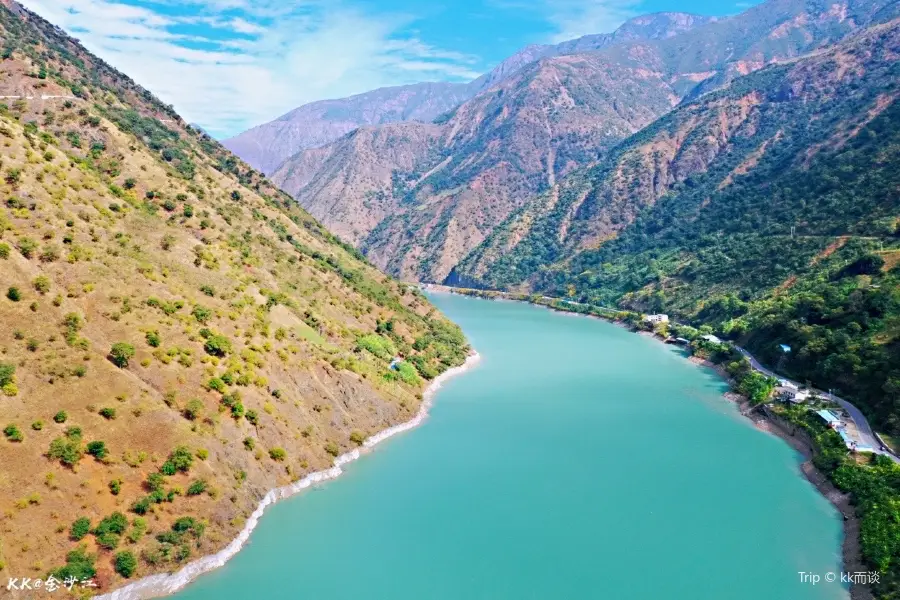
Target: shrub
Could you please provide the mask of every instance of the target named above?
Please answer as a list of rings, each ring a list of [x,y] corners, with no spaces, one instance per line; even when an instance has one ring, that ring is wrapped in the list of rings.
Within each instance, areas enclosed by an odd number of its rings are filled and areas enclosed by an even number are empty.
[[[50,291],[50,280],[45,276],[37,276],[33,281],[33,286],[35,290],[43,295]]]
[[[182,413],[185,418],[193,421],[200,417],[204,407],[203,403],[198,399],[192,399],[187,404]]]
[[[67,413],[64,411],[60,411],[54,416],[53,420],[57,423],[64,423],[67,419]]]
[[[204,285],[200,287],[200,291],[206,295],[212,297],[216,296],[215,295],[215,290],[212,286]]]
[[[243,444],[246,449],[252,451],[255,447],[255,439],[252,437],[247,437],[243,440]]]
[[[235,190],[231,192],[231,199],[235,201],[239,201],[243,198],[240,192],[236,190]]]
[[[58,460],[63,464],[67,466],[72,466],[78,463],[84,454],[80,439],[56,438],[51,442],[48,455],[51,459]]]
[[[13,286],[8,288],[6,295],[8,299],[14,302],[19,302],[22,296],[20,290],[16,287]]]
[[[8,424],[3,430],[4,434],[9,441],[14,442],[21,442],[25,439],[23,435],[16,425],[12,424]]]
[[[171,234],[165,234],[161,239],[160,243],[160,247],[164,250],[170,250],[173,245],[174,245],[175,239]]]
[[[152,347],[159,347],[161,344],[161,338],[157,331],[151,331],[146,333],[146,340],[148,344]]]
[[[194,307],[192,314],[197,321],[202,324],[207,323],[212,316],[212,311],[199,305]]]
[[[199,479],[192,482],[189,487],[187,491],[187,495],[192,496],[199,495],[206,491],[207,487],[207,481]]]
[[[34,254],[38,246],[37,242],[27,237],[23,237],[18,240],[17,246],[19,250],[23,257],[30,259]]]
[[[137,560],[134,554],[128,550],[119,552],[115,556],[115,571],[124,578],[128,578],[132,577],[136,570],[137,564]]]
[[[15,397],[18,393],[18,389],[17,385],[13,382],[9,382],[0,387],[0,391],[6,396],[11,397]]]
[[[245,418],[254,426],[258,425],[258,413],[254,410],[248,410],[246,413]]]
[[[39,431],[43,429],[43,421],[39,420],[34,422],[31,425],[32,429],[36,431]]]
[[[362,445],[365,440],[365,436],[362,432],[358,431],[352,431],[350,437],[350,441],[358,445]]]
[[[118,545],[120,541],[120,537],[112,533],[101,533],[95,536],[97,545],[104,549],[111,550],[115,549]]]
[[[101,410],[97,413],[101,416],[109,420],[116,419],[116,412],[115,408],[109,407],[105,407],[100,409]]]
[[[190,204],[186,204],[183,209],[183,216],[187,218],[191,218],[194,214],[194,210],[193,208]]]
[[[129,360],[135,356],[135,348],[130,344],[121,342],[113,345],[109,354],[109,358],[112,363],[121,368],[124,368],[128,366]]]
[[[80,378],[85,376],[87,372],[87,368],[83,365],[78,365],[73,369],[73,373],[75,376]]]
[[[85,537],[91,530],[90,521],[87,517],[82,517],[74,521],[70,528],[69,538],[74,541],[79,541]]]
[[[133,178],[128,178],[124,180],[123,185],[124,188],[129,190],[134,188],[136,185],[136,180]]]
[[[208,381],[207,386],[210,390],[214,390],[224,394],[228,390],[223,380],[217,377],[213,377]]]
[[[171,463],[178,471],[186,472],[189,471],[194,459],[193,455],[186,446],[179,446],[170,454],[167,462]]]
[[[131,505],[130,510],[136,514],[143,515],[147,513],[151,505],[150,498],[146,496],[136,501]]]
[[[283,461],[286,457],[286,452],[283,448],[277,447],[270,450],[269,454],[272,459],[278,461]]]
[[[34,338],[30,338],[26,343],[26,347],[28,351],[35,352],[39,349],[39,342]]]
[[[39,258],[41,262],[54,262],[60,258],[61,252],[58,246],[51,244],[47,244],[43,248]]]
[[[224,356],[231,352],[232,349],[230,341],[225,337],[221,335],[212,335],[205,341],[204,348],[207,353],[214,356]]]
[[[338,456],[339,452],[339,448],[335,442],[329,442],[324,445],[324,449],[333,456]]]
[[[0,243],[0,259],[8,259],[11,252],[11,249],[9,245],[5,243]]]
[[[99,460],[101,460],[107,457],[109,453],[104,441],[93,441],[87,444],[87,453],[93,456]]]
[[[114,535],[122,535],[126,530],[128,526],[128,521],[124,514],[120,512],[115,512],[100,521],[97,526],[92,532],[96,535],[110,533]]]
[[[111,493],[118,496],[121,491],[122,481],[121,479],[116,479],[111,481],[110,481],[108,485]]]
[[[52,571],[52,575],[57,579],[61,581],[69,580],[76,581],[91,580],[96,574],[96,570],[94,567],[96,556],[87,554],[83,545],[67,554],[66,565]]]
[[[196,455],[200,460],[204,460],[208,459],[209,455],[209,451],[204,448],[201,448],[197,450]]]
[[[16,368],[14,364],[10,363],[0,362],[0,386],[2,386],[12,382],[15,380],[15,372]]]

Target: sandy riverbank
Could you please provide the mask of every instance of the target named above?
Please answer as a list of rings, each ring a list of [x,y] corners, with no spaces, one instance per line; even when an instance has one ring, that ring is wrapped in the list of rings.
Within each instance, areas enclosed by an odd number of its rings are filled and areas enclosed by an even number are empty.
[[[474,367],[480,361],[480,355],[476,352],[469,356],[463,365],[449,369],[434,379],[425,391],[418,413],[411,420],[386,429],[365,440],[361,447],[336,458],[332,467],[324,471],[315,472],[292,484],[269,491],[260,502],[237,537],[222,550],[190,563],[175,573],[151,575],[105,594],[96,597],[97,600],[145,600],[175,593],[203,574],[221,567],[242,549],[268,506],[299,493],[318,483],[334,479],[343,473],[343,466],[354,461],[381,442],[399,433],[415,428],[424,421],[434,400],[434,395],[445,381]]]

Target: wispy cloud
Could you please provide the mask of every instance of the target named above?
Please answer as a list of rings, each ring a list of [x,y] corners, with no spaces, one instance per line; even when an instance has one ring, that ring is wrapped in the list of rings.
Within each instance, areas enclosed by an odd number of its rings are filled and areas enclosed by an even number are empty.
[[[584,35],[611,32],[629,18],[639,15],[639,0],[550,0],[546,3],[547,21],[556,29],[549,41],[556,43],[576,38]]]
[[[479,76],[478,57],[436,48],[406,32],[414,19],[403,15],[368,14],[333,0],[327,3],[316,0],[145,0],[140,6],[114,0],[22,0],[26,6],[69,32],[95,53],[170,103],[189,121],[196,122],[215,135],[226,136],[274,118],[302,104],[319,99],[346,96],[384,86],[431,80],[468,80]]]

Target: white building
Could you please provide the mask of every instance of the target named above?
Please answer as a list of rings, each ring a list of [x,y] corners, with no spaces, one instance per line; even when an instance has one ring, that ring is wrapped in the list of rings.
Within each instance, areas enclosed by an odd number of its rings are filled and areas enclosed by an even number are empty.
[[[711,334],[706,334],[708,335],[704,335],[700,338],[708,342],[716,344],[721,344],[722,342],[723,341],[716,336]]]
[[[669,317],[665,314],[654,314],[650,315],[645,315],[643,321],[653,324],[661,323],[665,323],[669,322]]]

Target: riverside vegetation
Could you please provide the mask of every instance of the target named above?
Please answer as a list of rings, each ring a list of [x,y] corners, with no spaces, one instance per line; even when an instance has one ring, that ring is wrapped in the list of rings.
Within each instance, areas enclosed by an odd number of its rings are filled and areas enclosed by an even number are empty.
[[[234,537],[266,491],[331,465],[334,457],[362,443],[369,435],[414,416],[428,380],[465,360],[469,350],[461,331],[438,313],[418,291],[380,274],[355,250],[334,237],[259,174],[202,133],[186,125],[176,113],[48,23],[13,2],[0,1],[0,95],[18,97],[0,105],[0,278],[4,286],[0,307],[0,569],[11,577],[93,578],[103,592],[129,578],[175,569],[193,557],[218,551]]]

